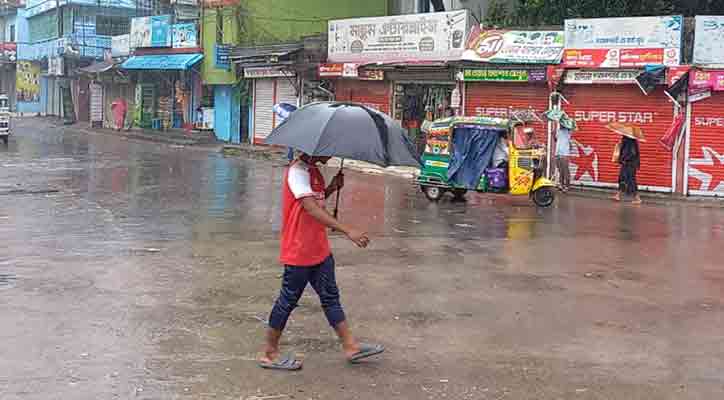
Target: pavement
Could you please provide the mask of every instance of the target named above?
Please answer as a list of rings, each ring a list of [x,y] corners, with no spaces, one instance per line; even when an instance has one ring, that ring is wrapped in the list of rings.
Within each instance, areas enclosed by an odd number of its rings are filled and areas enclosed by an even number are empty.
[[[527,198],[471,194],[466,202],[429,203],[408,178],[348,172],[340,212],[343,221],[369,231],[372,245],[361,251],[339,235],[331,235],[343,301],[355,334],[363,341],[385,344],[385,355],[356,367],[346,364],[311,289],[305,294],[284,335],[284,348],[305,357],[304,370],[292,373],[261,370],[254,360],[263,341],[264,322],[279,289],[281,269],[277,262],[282,164],[278,159],[225,157],[223,153],[82,132],[72,127],[54,127],[44,120],[22,119],[8,148],[0,148],[0,399],[232,399],[236,400],[311,399],[463,399],[706,400],[723,398],[724,388],[724,268],[720,262],[724,225],[724,209],[690,207],[687,203],[629,205],[582,197],[560,197],[550,209],[536,209]]]

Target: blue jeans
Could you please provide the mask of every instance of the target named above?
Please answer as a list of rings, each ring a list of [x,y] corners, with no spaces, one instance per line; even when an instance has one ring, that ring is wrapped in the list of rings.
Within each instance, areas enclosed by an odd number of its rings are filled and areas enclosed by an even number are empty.
[[[285,266],[281,290],[269,317],[269,326],[276,330],[283,331],[290,315],[298,303],[307,285],[310,284],[319,297],[326,317],[330,325],[334,328],[346,319],[340,300],[340,296],[335,277],[335,264],[334,259],[332,254],[320,264],[311,267]]]
[[[287,155],[288,161],[290,162],[294,160],[294,149],[290,147],[288,150]]]

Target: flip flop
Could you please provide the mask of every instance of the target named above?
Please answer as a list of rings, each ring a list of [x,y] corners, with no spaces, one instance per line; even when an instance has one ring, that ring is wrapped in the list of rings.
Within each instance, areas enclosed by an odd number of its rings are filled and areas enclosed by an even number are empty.
[[[285,355],[274,361],[270,363],[266,362],[259,362],[258,364],[261,368],[273,370],[296,371],[302,369],[302,361],[297,359],[292,355]]]
[[[353,364],[358,362],[364,359],[383,353],[385,350],[384,346],[380,345],[371,345],[364,344],[360,345],[360,349],[361,350],[348,359],[349,362]]]

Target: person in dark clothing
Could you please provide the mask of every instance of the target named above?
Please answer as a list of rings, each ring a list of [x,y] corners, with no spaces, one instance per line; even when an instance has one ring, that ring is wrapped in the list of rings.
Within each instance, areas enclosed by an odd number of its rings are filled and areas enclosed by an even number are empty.
[[[621,201],[623,195],[628,195],[633,197],[633,204],[641,204],[641,199],[637,189],[636,174],[640,167],[640,154],[638,140],[623,136],[620,145],[620,151],[618,161],[620,165],[619,182],[619,192],[612,198],[617,201]]]

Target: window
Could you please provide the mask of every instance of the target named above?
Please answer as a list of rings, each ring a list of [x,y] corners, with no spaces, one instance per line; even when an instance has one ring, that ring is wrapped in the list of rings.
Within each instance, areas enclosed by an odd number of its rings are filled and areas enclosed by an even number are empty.
[[[108,16],[98,15],[96,18],[96,34],[101,35],[114,36],[126,34],[130,33],[130,21],[129,17],[119,16]]]
[[[15,26],[16,25],[13,24],[9,25],[9,34],[8,36],[9,42],[15,42]]]

